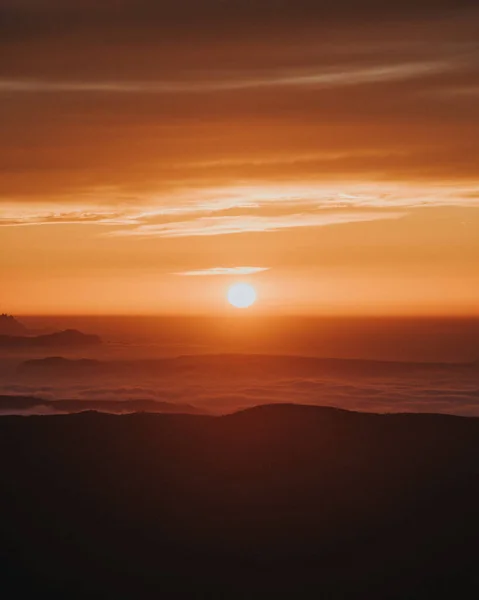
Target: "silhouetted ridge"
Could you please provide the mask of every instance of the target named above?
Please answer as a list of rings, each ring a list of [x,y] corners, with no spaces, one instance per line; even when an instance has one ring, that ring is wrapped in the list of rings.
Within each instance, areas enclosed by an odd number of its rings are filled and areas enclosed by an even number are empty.
[[[479,526],[479,476],[479,419],[432,415],[368,415],[326,408],[284,405],[260,407],[225,417],[138,414],[118,417],[91,413],[26,418],[0,417],[0,493],[3,516],[0,531],[2,586],[15,581],[15,590],[61,592],[65,598],[74,590],[95,589],[110,597],[177,597],[262,598],[271,597],[338,598],[428,598],[465,596],[476,597],[479,584],[476,561]]]
[[[76,413],[86,411],[94,411],[115,414],[126,414],[135,412],[166,413],[205,414],[206,411],[185,403],[175,403],[149,399],[103,400],[66,399],[56,400],[49,400],[36,396],[8,395],[0,395],[0,413],[4,412],[21,414],[26,413],[31,414],[37,412],[64,413]]]
[[[28,331],[26,327],[12,316],[5,313],[0,315],[0,335],[17,336],[23,336],[28,334]]]
[[[57,372],[75,372],[79,370],[83,371],[98,370],[106,363],[93,359],[69,359],[59,356],[57,357],[49,357],[37,359],[33,359],[25,361],[19,365],[18,370],[21,372],[35,370],[35,371],[42,370]]]
[[[223,375],[245,372],[251,374],[265,375],[270,374],[319,375],[323,374],[378,375],[399,375],[403,373],[430,372],[443,369],[458,371],[476,369],[479,363],[441,363],[385,361],[358,359],[324,358],[284,355],[199,354],[154,359],[104,361],[81,359],[69,359],[61,357],[49,357],[25,361],[20,367],[29,370],[33,368],[39,371],[43,368],[63,370],[95,366],[106,371],[129,371],[136,372],[143,371],[168,372],[174,369],[180,372],[220,368]]]
[[[36,336],[24,337],[0,335],[0,347],[15,348],[53,347],[58,346],[74,347],[88,345],[96,345],[101,343],[101,339],[98,335],[86,334],[73,329],[69,329],[64,331],[48,334]]]

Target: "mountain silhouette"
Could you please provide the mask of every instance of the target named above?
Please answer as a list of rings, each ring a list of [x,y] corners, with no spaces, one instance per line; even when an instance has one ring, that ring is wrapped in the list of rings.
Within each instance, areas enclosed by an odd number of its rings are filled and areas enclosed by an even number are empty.
[[[117,373],[122,374],[144,372],[190,373],[197,372],[214,374],[220,371],[223,376],[246,374],[263,378],[267,376],[303,376],[332,375],[343,376],[398,376],[420,373],[477,371],[478,363],[447,363],[386,361],[359,359],[324,358],[297,356],[260,354],[227,354],[202,354],[150,359],[103,361],[92,359],[74,359],[57,356],[31,359],[19,364],[19,370],[25,372],[34,371],[38,373],[45,371],[59,373],[80,371],[89,368],[106,373]]]
[[[28,334],[28,329],[21,323],[12,316],[4,313],[0,315],[0,335],[15,336],[23,336]]]
[[[0,335],[0,347],[9,348],[26,348],[49,347],[55,347],[60,346],[73,347],[89,345],[97,345],[101,343],[101,339],[98,335],[85,334],[77,330],[71,329],[43,335],[23,337],[19,336]]]
[[[188,404],[166,402],[149,399],[102,400],[69,399],[49,400],[36,396],[6,395],[0,395],[0,412],[15,413],[20,413],[40,411],[63,413],[77,413],[87,411],[94,411],[115,414],[125,414],[138,412],[159,413],[198,414],[206,414],[203,410]]]
[[[65,597],[90,590],[117,598],[164,596],[170,598],[400,598],[477,597],[479,578],[476,562],[479,531],[479,419],[427,414],[382,415],[355,413],[335,409],[287,405],[264,406],[223,417],[143,414],[116,416],[94,413],[33,417],[4,417],[0,419],[0,493],[3,516],[0,527],[2,586],[15,585],[16,594],[53,593]]]
[[[80,372],[85,372],[98,371],[102,369],[105,363],[94,359],[69,359],[60,356],[48,357],[37,359],[32,359],[25,361],[18,366],[19,373],[26,372],[41,372],[46,371],[47,373],[60,374],[70,374]]]

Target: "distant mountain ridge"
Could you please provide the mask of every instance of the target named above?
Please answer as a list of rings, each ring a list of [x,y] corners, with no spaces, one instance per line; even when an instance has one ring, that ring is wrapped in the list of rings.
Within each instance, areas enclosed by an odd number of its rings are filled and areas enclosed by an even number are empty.
[[[89,359],[85,358],[77,359],[70,359],[60,356],[54,356],[37,359],[33,359],[27,360],[20,364],[18,368],[19,372],[45,370],[76,372],[82,370],[100,369],[103,365],[108,364],[95,359]]]
[[[101,337],[93,334],[86,334],[74,329],[69,329],[62,331],[43,335],[33,336],[22,336],[0,335],[0,347],[7,348],[26,348],[49,347],[63,346],[72,347],[88,345],[97,345],[102,343]]]
[[[122,373],[148,371],[171,373],[173,369],[181,372],[199,369],[203,370],[221,368],[223,374],[245,372],[250,374],[267,375],[271,372],[277,374],[279,368],[282,375],[316,375],[324,372],[328,374],[341,374],[348,373],[356,375],[385,374],[397,375],[406,372],[444,370],[470,370],[479,367],[479,362],[463,363],[447,363],[384,361],[363,359],[324,358],[299,356],[257,354],[227,354],[202,354],[150,359],[104,361],[93,359],[72,359],[58,356],[30,359],[20,364],[18,368],[20,372],[74,372],[94,369],[98,371],[111,373],[118,371]]]
[[[154,413],[166,413],[199,415],[206,414],[206,411],[189,404],[166,402],[148,399],[112,400],[89,400],[75,399],[49,400],[35,396],[0,395],[0,413],[17,414],[47,412],[60,414],[64,413],[73,414],[88,411],[101,412],[111,414],[128,414],[140,412]]]
[[[28,335],[28,329],[21,323],[11,315],[4,313],[0,315],[0,335],[17,336],[21,336]]]
[[[16,336],[20,336],[24,337],[29,336],[35,336],[55,333],[58,331],[50,327],[45,327],[32,329],[27,327],[15,317],[6,313],[0,314],[0,335]]]

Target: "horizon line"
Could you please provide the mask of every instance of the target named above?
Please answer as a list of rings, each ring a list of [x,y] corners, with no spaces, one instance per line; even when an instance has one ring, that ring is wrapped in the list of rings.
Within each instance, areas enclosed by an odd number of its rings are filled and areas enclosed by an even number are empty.
[[[18,319],[23,318],[77,318],[81,317],[102,318],[185,318],[236,319],[259,318],[263,319],[274,318],[286,318],[349,319],[423,319],[427,320],[438,319],[455,319],[460,320],[479,319],[479,312],[473,313],[407,313],[335,313],[277,312],[269,313],[254,311],[249,312],[245,311],[226,311],[220,314],[207,312],[195,313],[118,313],[58,313],[54,312],[36,313],[24,313],[6,310],[4,314],[10,315]]]

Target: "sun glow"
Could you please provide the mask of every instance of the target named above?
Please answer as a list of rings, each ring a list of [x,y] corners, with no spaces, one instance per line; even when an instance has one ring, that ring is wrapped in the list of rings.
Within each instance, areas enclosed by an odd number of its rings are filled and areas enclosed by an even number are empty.
[[[253,305],[257,298],[256,290],[250,285],[246,283],[237,283],[228,288],[227,298],[229,303],[236,308],[240,308],[243,309],[248,308]]]

